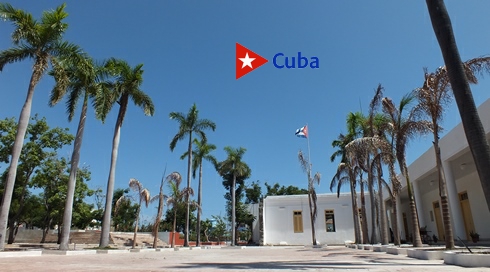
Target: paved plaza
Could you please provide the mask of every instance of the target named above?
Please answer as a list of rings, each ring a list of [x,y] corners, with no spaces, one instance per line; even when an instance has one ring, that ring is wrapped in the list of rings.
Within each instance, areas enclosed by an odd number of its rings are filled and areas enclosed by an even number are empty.
[[[463,268],[459,266],[445,265],[442,260],[420,260],[398,255],[393,255],[382,252],[376,252],[352,249],[341,246],[332,246],[324,248],[292,247],[279,247],[213,248],[195,250],[183,249],[175,251],[169,249],[158,252],[152,251],[137,252],[121,251],[104,254],[65,255],[53,254],[44,254],[37,256],[0,257],[0,271],[140,271],[242,271],[246,270],[255,271],[288,271],[292,270],[311,271],[458,271],[490,271],[490,268]]]

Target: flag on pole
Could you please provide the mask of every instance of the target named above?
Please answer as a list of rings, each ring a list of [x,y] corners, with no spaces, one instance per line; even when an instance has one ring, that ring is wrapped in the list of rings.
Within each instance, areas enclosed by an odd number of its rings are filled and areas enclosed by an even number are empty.
[[[301,128],[296,130],[295,135],[302,138],[308,138],[308,132],[307,125]]]

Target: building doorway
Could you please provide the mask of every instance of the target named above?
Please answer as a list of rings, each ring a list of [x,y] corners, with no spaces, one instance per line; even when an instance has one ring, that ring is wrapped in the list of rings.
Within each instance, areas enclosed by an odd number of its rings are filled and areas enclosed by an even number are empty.
[[[467,240],[471,240],[470,232],[475,231],[475,229],[469,201],[468,194],[465,190],[464,192],[459,193],[460,204],[465,227],[466,237]]]
[[[444,227],[442,218],[440,205],[439,201],[435,201],[434,203],[433,201],[433,207],[434,215],[436,223],[437,231],[437,235],[438,239],[444,241],[445,239]]]

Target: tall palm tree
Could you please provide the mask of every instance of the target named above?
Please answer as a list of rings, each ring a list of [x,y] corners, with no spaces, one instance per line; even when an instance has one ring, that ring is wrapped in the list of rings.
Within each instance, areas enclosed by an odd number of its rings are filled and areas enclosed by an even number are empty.
[[[145,188],[143,186],[137,179],[132,178],[129,182],[129,187],[138,194],[139,198],[139,203],[136,215],[134,233],[132,248],[134,249],[136,245],[137,233],[138,229],[139,217],[140,212],[142,203],[144,202],[147,208],[150,201],[150,192]]]
[[[438,40],[447,70],[448,76],[459,111],[462,121],[463,128],[475,163],[487,204],[487,207],[490,211],[490,148],[486,138],[485,132],[479,116],[477,110],[463,65],[458,50],[453,32],[451,21],[443,0],[426,0],[427,5],[435,34]]]
[[[246,151],[246,149],[242,147],[238,148],[233,148],[227,145],[224,149],[227,154],[227,158],[223,161],[218,164],[218,171],[220,175],[224,177],[228,174],[232,174],[233,178],[231,189],[232,213],[231,224],[232,234],[232,238],[231,245],[234,246],[236,245],[236,231],[235,227],[236,219],[236,199],[235,195],[236,185],[236,181],[237,177],[244,176],[250,176],[251,170],[249,167],[242,159]]]
[[[188,154],[187,181],[187,188],[191,188],[191,174],[192,152],[192,141],[194,133],[198,135],[202,140],[206,141],[206,135],[204,131],[211,128],[213,132],[216,128],[215,123],[210,120],[206,119],[199,119],[198,113],[199,112],[195,103],[189,110],[188,115],[178,112],[171,112],[169,115],[170,119],[176,119],[179,123],[179,130],[172,140],[170,144],[170,150],[173,151],[176,146],[177,142],[182,140],[186,137],[189,137],[187,150]],[[184,245],[185,247],[189,247],[189,228],[190,198],[189,200],[190,195],[187,195],[186,226]]]
[[[436,159],[436,167],[438,175],[439,192],[442,206],[446,248],[451,249],[455,247],[454,238],[449,210],[449,205],[446,182],[441,157],[439,143],[439,131],[442,130],[440,123],[443,119],[443,111],[452,98],[450,94],[451,88],[446,68],[447,67],[443,66],[438,68],[435,72],[431,73],[424,69],[425,78],[423,86],[416,91],[416,93],[420,106],[424,112],[429,118],[432,124],[433,142]],[[490,70],[490,57],[473,58],[463,63],[468,82],[477,85],[478,81],[475,74]]]
[[[199,168],[199,174],[198,197],[198,203],[199,207],[202,207],[202,168],[203,160],[206,160],[210,162],[216,167],[217,165],[217,161],[215,157],[209,153],[217,149],[214,144],[209,144],[204,140],[199,141],[195,137],[193,141],[195,148],[192,153],[194,154],[192,164],[192,175],[195,179],[196,175],[197,168]],[[200,233],[201,215],[201,209],[198,209],[197,217],[196,234],[196,246],[200,246],[200,241],[201,237]],[[181,156],[182,160],[190,154],[186,152]]]
[[[111,221],[112,201],[114,189],[116,165],[121,129],[130,99],[134,102],[135,105],[141,107],[147,116],[153,116],[154,112],[154,106],[151,98],[140,89],[143,79],[143,64],[136,65],[133,69],[126,61],[112,58],[105,63],[105,67],[114,78],[114,82],[110,86],[112,93],[112,99],[101,100],[97,100],[97,107],[105,109],[101,113],[101,117],[104,118],[111,108],[114,103],[119,103],[119,110],[116,122],[115,127],[112,145],[111,160],[110,170],[107,187],[106,200],[101,233],[100,247],[107,247],[109,242],[109,236]]]
[[[7,178],[0,214],[0,250],[4,249],[7,222],[11,201],[13,189],[17,173],[17,168],[30,116],[34,92],[36,86],[46,72],[50,64],[57,65],[53,60],[64,58],[74,58],[76,54],[80,53],[80,49],[76,45],[63,41],[62,37],[69,25],[62,21],[69,15],[65,12],[65,4],[60,5],[54,10],[44,12],[40,20],[34,19],[32,15],[22,10],[15,8],[9,4],[5,3],[0,3],[0,17],[13,23],[15,29],[12,34],[13,47],[0,52],[0,70],[1,72],[6,64],[31,59],[34,61],[31,78],[29,84],[26,99],[21,111],[15,139],[11,155],[11,161]]]
[[[73,201],[76,183],[76,177],[78,169],[81,148],[82,144],[89,99],[90,97],[95,98],[97,93],[105,93],[100,91],[102,87],[100,83],[100,79],[103,75],[103,71],[102,67],[96,65],[92,59],[87,57],[76,63],[63,62],[49,73],[55,78],[56,84],[51,94],[50,101],[50,106],[56,105],[65,95],[68,90],[68,98],[66,102],[66,107],[69,121],[73,120],[79,99],[83,99],[81,111],[72,155],[69,179],[63,219],[61,238],[59,250],[68,250],[68,246],[72,217]]]
[[[183,188],[181,191],[180,187],[182,180],[180,173],[176,172],[172,172],[167,178],[169,186],[170,191],[170,195],[167,200],[168,205],[172,206],[174,212],[173,227],[171,246],[173,248],[175,245],[176,221],[177,223],[177,212],[182,205],[185,205],[189,196],[193,195],[193,190],[189,187]]]
[[[315,230],[315,223],[317,215],[317,197],[316,192],[314,186],[315,183],[320,184],[321,175],[317,172],[312,178],[311,173],[311,165],[308,159],[304,157],[304,156],[301,150],[298,153],[298,158],[301,167],[303,171],[307,174],[308,182],[308,195],[310,214],[310,219],[312,231],[312,241],[313,245],[317,245],[316,235]]]
[[[430,123],[424,120],[419,119],[421,115],[420,112],[421,110],[419,106],[412,107],[412,108],[406,117],[404,113],[415,99],[414,93],[412,92],[403,96],[397,108],[391,99],[386,97],[382,99],[383,111],[389,116],[389,126],[392,131],[392,135],[394,143],[394,151],[402,174],[406,179],[412,223],[413,245],[415,247],[423,246],[420,235],[418,218],[412,185],[410,181],[406,159],[406,148],[409,140],[419,135],[428,133],[431,129]]]

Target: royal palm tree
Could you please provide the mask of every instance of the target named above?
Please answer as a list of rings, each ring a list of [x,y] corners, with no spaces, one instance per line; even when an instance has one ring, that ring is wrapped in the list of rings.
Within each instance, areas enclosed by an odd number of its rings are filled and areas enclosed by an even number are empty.
[[[231,195],[232,207],[231,220],[232,238],[231,245],[234,246],[236,245],[236,231],[235,227],[236,219],[236,199],[235,195],[236,185],[236,181],[237,177],[247,177],[251,175],[251,170],[247,164],[242,160],[245,153],[246,149],[242,147],[238,148],[233,148],[227,145],[224,149],[227,154],[227,158],[223,161],[218,164],[218,171],[220,175],[224,177],[229,174],[233,175],[233,179],[231,188]]]
[[[214,156],[210,154],[212,151],[216,150],[216,146],[213,144],[208,144],[203,140],[199,141],[196,139],[192,140],[196,148],[193,150],[192,175],[194,179],[196,175],[197,168],[199,168],[199,174],[198,197],[198,202],[199,207],[202,207],[202,168],[203,160],[206,160],[212,163],[216,169],[217,164],[217,160]],[[200,246],[200,240],[201,236],[200,233],[201,213],[201,209],[198,209],[197,217],[196,234],[196,246]],[[190,154],[186,152],[181,156],[182,160]]]
[[[120,139],[120,135],[121,129],[130,99],[134,102],[135,105],[141,107],[147,116],[153,116],[154,112],[154,106],[151,98],[140,89],[143,79],[143,64],[136,65],[133,69],[126,61],[112,58],[105,62],[104,66],[114,78],[113,84],[108,84],[112,91],[112,98],[104,100],[97,100],[97,107],[105,109],[101,113],[102,119],[108,113],[114,103],[119,104],[119,110],[116,122],[112,144],[111,161],[110,170],[107,187],[106,200],[101,233],[100,247],[107,247],[109,242],[109,236],[111,221],[112,202],[114,187],[117,156]]]
[[[317,198],[316,191],[314,185],[320,183],[321,175],[317,172],[312,178],[311,171],[311,165],[308,159],[304,157],[304,156],[301,150],[298,153],[298,158],[301,167],[303,171],[307,174],[308,182],[308,195],[310,214],[310,219],[312,231],[312,239],[313,245],[317,245],[316,235],[315,230],[315,223],[317,215]]]
[[[168,184],[169,184],[170,194],[167,200],[168,205],[172,207],[174,213],[173,224],[173,228],[171,245],[172,249],[175,245],[176,226],[177,218],[177,212],[181,206],[186,205],[189,196],[193,195],[193,190],[189,187],[183,188],[181,191],[180,187],[182,180],[180,173],[176,172],[172,172],[167,178]]]
[[[94,98],[107,93],[102,90],[103,86],[100,81],[101,78],[104,74],[102,67],[96,65],[92,59],[88,58],[80,58],[83,60],[76,63],[64,62],[51,71],[51,75],[55,78],[56,84],[51,94],[50,102],[50,106],[55,106],[68,92],[68,98],[66,102],[66,109],[69,121],[72,121],[80,98],[83,99],[81,111],[72,155],[69,179],[64,211],[60,245],[59,250],[68,250],[68,246],[72,217],[73,201],[76,183],[76,176],[77,174],[85,124],[87,115],[88,103],[90,97]],[[98,109],[95,115],[101,116]],[[100,121],[104,122],[104,118]]]
[[[63,21],[68,15],[65,11],[65,4],[60,5],[54,10],[44,12],[40,20],[34,19],[32,15],[22,10],[15,8],[9,4],[5,3],[0,3],[0,17],[13,23],[14,29],[12,35],[13,47],[0,52],[0,70],[1,72],[6,64],[22,61],[28,59],[33,60],[32,73],[29,84],[26,99],[21,111],[14,143],[12,150],[9,170],[5,187],[0,214],[0,250],[4,249],[6,229],[8,217],[14,185],[17,173],[17,168],[30,116],[34,92],[36,86],[46,72],[50,64],[54,66],[57,60],[74,58],[81,50],[77,46],[62,40],[62,37],[69,25]]]
[[[465,72],[456,43],[450,18],[443,0],[426,0],[427,5],[434,31],[441,49],[444,61],[447,68],[447,73],[459,111],[462,121],[463,128],[472,154],[486,200],[488,210],[490,210],[490,148],[486,138],[485,132],[479,116]]]
[[[141,209],[141,207],[144,202],[147,208],[150,201],[150,192],[145,188],[143,186],[137,179],[132,178],[129,182],[129,186],[132,190],[136,192],[139,198],[139,202],[138,207],[136,214],[136,215],[133,240],[132,247],[134,249],[136,245],[137,233],[138,229],[139,217]]]
[[[418,218],[413,190],[408,171],[408,167],[406,161],[406,148],[409,140],[417,136],[428,133],[430,131],[431,127],[430,123],[424,120],[420,120],[420,107],[416,106],[412,108],[406,117],[404,113],[415,99],[414,93],[412,92],[403,96],[397,108],[391,99],[386,97],[382,101],[383,111],[389,116],[389,127],[390,127],[394,143],[394,151],[402,174],[406,179],[412,223],[413,241],[413,246],[418,247],[422,246],[422,243],[420,235]]]
[[[446,248],[451,249],[455,247],[454,238],[449,210],[449,203],[448,199],[446,181],[440,153],[439,138],[439,132],[443,129],[440,125],[443,119],[443,110],[448,105],[451,100],[451,87],[448,76],[447,71],[445,66],[438,68],[435,72],[431,73],[424,69],[425,78],[423,86],[415,91],[421,108],[429,118],[432,125],[433,142],[436,159],[436,167],[438,175],[439,192],[443,214],[443,218],[445,233],[445,238]],[[484,71],[489,71],[490,67],[490,57],[481,57],[472,59],[463,63],[468,81],[473,84],[477,84],[478,80],[475,74]]]
[[[187,181],[187,188],[191,188],[191,175],[192,151],[192,141],[194,133],[198,135],[202,140],[206,141],[207,138],[204,130],[211,129],[213,132],[216,128],[215,123],[210,120],[206,119],[199,119],[198,112],[199,114],[196,104],[193,104],[189,111],[187,115],[179,112],[171,112],[169,115],[170,119],[178,120],[179,124],[179,129],[177,133],[172,140],[170,144],[170,150],[173,151],[176,146],[177,142],[182,140],[186,137],[189,137],[187,150],[188,154]],[[190,195],[188,194],[186,199],[187,203],[186,218],[186,227],[184,244],[185,248],[189,246],[189,228],[190,198],[189,200]]]

